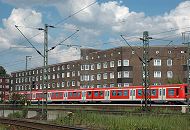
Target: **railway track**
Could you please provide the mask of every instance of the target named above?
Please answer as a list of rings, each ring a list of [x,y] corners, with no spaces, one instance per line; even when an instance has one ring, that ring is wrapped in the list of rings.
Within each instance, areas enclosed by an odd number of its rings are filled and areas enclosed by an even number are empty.
[[[39,122],[38,120],[38,122],[30,120],[16,119],[0,118],[0,124],[3,124],[16,126],[20,128],[20,127],[23,128],[34,130],[89,130],[85,128],[70,127],[68,126],[62,126],[51,124],[44,122]]]

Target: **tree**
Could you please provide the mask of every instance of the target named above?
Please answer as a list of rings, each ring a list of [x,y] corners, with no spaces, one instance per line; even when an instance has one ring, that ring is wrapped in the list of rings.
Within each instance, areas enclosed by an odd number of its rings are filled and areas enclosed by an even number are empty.
[[[27,98],[25,95],[23,95],[15,93],[13,93],[10,97],[10,103],[13,104],[19,104],[24,105],[27,101],[28,103]]]
[[[0,68],[0,76],[6,76],[6,71],[1,65]]]

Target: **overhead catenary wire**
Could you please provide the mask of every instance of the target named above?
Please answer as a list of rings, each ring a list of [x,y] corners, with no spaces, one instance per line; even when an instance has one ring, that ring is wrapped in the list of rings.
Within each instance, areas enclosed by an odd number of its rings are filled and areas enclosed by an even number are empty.
[[[40,51],[38,50],[37,49],[29,40],[22,32],[18,27],[18,26],[15,25],[15,26],[17,29],[21,34],[22,36],[23,34],[23,36],[28,42],[32,47],[33,48],[35,49],[37,53],[41,55],[43,57],[44,57]]]
[[[95,4],[96,3],[98,3],[96,1],[84,7],[72,14],[68,16],[62,20],[56,23],[55,23],[54,27],[55,26],[62,23],[63,22],[75,15],[86,9],[91,6]]]

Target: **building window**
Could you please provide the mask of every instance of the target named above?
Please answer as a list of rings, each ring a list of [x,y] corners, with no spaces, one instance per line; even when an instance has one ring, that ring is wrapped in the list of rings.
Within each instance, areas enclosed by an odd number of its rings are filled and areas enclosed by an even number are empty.
[[[64,70],[64,65],[62,65],[62,70]]]
[[[110,63],[110,67],[114,67],[114,61],[111,61]]]
[[[58,89],[60,87],[60,83],[58,81],[57,85]]]
[[[124,87],[128,87],[129,85],[129,83],[124,83]]]
[[[72,71],[72,77],[76,76],[75,75],[75,71]]]
[[[173,78],[173,72],[171,71],[167,71],[167,77],[169,78]]]
[[[121,78],[121,72],[118,72],[118,78]]]
[[[118,60],[118,66],[121,66],[121,60]]]
[[[122,87],[122,83],[118,83],[118,87]]]
[[[111,83],[110,86],[111,88],[114,87],[114,83]]]
[[[167,59],[167,66],[172,66],[172,59]]]
[[[75,81],[72,81],[72,86],[75,86]]]
[[[85,77],[85,81],[89,81],[89,75],[84,75]]]
[[[67,65],[67,69],[70,69],[70,65]]]
[[[99,84],[98,83],[97,88],[101,88],[101,85]]]
[[[154,59],[154,66],[161,66],[161,59]]]
[[[154,78],[161,78],[161,71],[154,71]]]
[[[66,77],[65,76],[65,73],[62,73],[62,78]]]
[[[53,74],[52,77],[52,79],[55,79],[55,74]]]
[[[156,54],[159,54],[159,51],[156,51]]]
[[[84,76],[82,74],[80,77],[81,82],[82,81],[84,81]]]
[[[67,72],[67,77],[70,77],[70,72]]]
[[[84,70],[85,66],[83,65],[81,65],[81,70]]]
[[[129,66],[129,60],[123,60],[123,66]]]
[[[107,88],[108,87],[106,83],[105,85],[104,83],[103,88]]]
[[[60,74],[58,72],[57,77],[58,78],[60,78]]]
[[[97,74],[97,80],[101,80],[101,74]]]
[[[98,63],[97,65],[97,69],[101,69],[101,63]]]
[[[123,74],[124,78],[128,78],[129,76],[129,71],[124,71],[124,76]]]
[[[107,79],[107,73],[104,73],[103,75],[103,79]]]
[[[67,87],[71,86],[70,85],[70,82],[68,80],[67,82]]]
[[[110,75],[110,79],[114,79],[114,72],[111,72]]]
[[[171,54],[172,51],[171,52],[169,49],[168,54]]]
[[[55,67],[53,67],[53,71],[55,71]]]
[[[94,79],[94,75],[91,75],[91,81],[95,80]]]
[[[107,62],[104,62],[103,64],[103,68],[107,68]]]
[[[62,85],[63,88],[65,84],[63,80]]]
[[[94,64],[91,64],[91,70],[94,70],[95,67]]]
[[[89,70],[89,65],[85,65],[85,70]]]

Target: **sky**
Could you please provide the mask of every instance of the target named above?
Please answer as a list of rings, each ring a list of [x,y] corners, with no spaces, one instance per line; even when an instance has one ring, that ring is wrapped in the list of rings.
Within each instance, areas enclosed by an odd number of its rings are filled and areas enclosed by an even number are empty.
[[[186,42],[189,37],[187,33],[190,29],[190,1],[186,0],[117,0],[113,1],[107,0],[0,0],[0,66],[3,66],[6,70],[9,73],[26,69],[26,56],[31,56],[27,61],[28,64],[27,69],[43,66],[43,57],[37,53],[33,46],[43,54],[44,33],[43,30],[39,30],[39,27],[43,29],[46,23],[47,24],[55,27],[54,28],[48,27],[48,48],[55,47],[55,49],[49,51],[49,64],[53,64],[80,59],[80,48],[108,49],[123,46],[129,46],[122,40],[121,35],[125,36],[124,37],[131,46],[142,46],[142,42],[138,39],[143,36],[144,31],[149,31],[149,36],[153,38],[150,42],[150,45],[167,46],[182,45],[183,39],[181,33],[186,31]],[[18,26],[16,29],[15,25]]]

